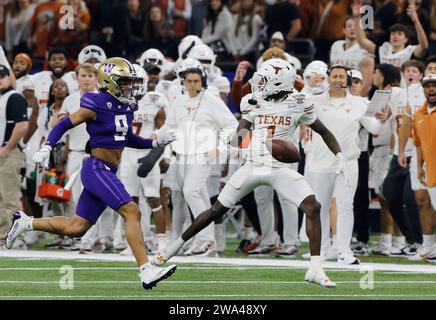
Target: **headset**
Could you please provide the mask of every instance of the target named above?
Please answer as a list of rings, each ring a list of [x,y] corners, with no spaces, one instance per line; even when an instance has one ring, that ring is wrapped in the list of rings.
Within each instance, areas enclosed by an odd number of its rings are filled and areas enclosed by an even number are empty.
[[[342,88],[351,87],[352,83],[352,74],[351,69],[350,69],[344,65],[340,64],[335,64],[328,68],[326,73],[328,77],[329,76],[330,76],[332,70],[338,68],[343,69],[345,70],[347,75],[346,86],[345,86]]]

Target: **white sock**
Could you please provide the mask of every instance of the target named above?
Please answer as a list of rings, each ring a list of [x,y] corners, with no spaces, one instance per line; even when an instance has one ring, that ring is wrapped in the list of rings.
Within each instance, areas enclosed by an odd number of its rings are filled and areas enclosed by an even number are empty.
[[[252,234],[254,228],[252,227],[246,227],[244,231],[244,237],[242,238],[249,240],[250,240],[249,238]]]
[[[33,220],[34,218],[33,217],[29,217],[32,219],[28,220],[28,226],[27,224],[26,228],[28,231],[32,231],[34,230],[33,227]]]
[[[429,248],[432,247],[435,241],[435,238],[433,234],[431,235],[423,235],[423,242],[422,246],[425,248]]]
[[[322,269],[322,261],[321,256],[311,256],[310,261],[311,259],[311,267],[313,267],[315,269]]]
[[[159,251],[166,247],[166,234],[156,234],[157,243],[158,245],[158,249]]]
[[[148,262],[144,264],[139,267],[140,271],[141,271],[146,268],[150,267],[154,267],[153,266],[149,260]]]
[[[391,234],[381,233],[380,236],[380,244],[383,246],[387,247],[391,247],[392,245],[392,236]]]
[[[335,248],[336,248],[336,235],[332,235],[332,247]]]
[[[392,239],[393,244],[398,246],[400,247],[404,247],[406,245],[405,236],[393,236]]]

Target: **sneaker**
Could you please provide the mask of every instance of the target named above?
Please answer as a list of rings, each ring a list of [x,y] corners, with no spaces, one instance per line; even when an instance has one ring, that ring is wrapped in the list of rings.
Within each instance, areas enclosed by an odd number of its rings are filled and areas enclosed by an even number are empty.
[[[430,255],[432,251],[432,247],[422,247],[421,245],[421,247],[415,255],[407,257],[408,260],[411,261],[419,261],[426,260]]]
[[[349,265],[356,265],[360,264],[360,261],[350,253],[339,253],[337,258],[337,262],[342,264]]]
[[[305,275],[305,281],[309,282],[310,283],[314,283],[327,288],[332,288],[336,287],[336,284],[329,279],[322,269],[317,270],[313,268],[309,268]]]
[[[294,258],[296,257],[298,252],[298,248],[294,245],[288,244],[283,244],[277,249],[275,254],[276,254],[277,257],[290,258]]]
[[[80,251],[80,247],[81,247],[80,243],[76,242],[72,243],[74,244],[68,249],[71,251]]]
[[[378,243],[369,249],[369,253],[375,255],[380,255],[389,256],[390,254],[391,248],[390,246],[386,246],[380,243]]]
[[[177,267],[176,265],[172,265],[168,267],[164,268],[156,267],[149,263],[142,267],[140,271],[140,276],[142,285],[145,290],[152,289],[158,282],[163,280],[167,278],[172,275],[175,271]]]
[[[405,255],[406,254],[402,251],[402,247],[401,247],[397,245],[393,245],[390,250],[389,255],[391,257],[404,257]]]
[[[19,237],[14,243],[12,247],[13,250],[27,250],[27,246],[26,243],[22,237]]]
[[[38,243],[43,234],[41,231],[30,231],[25,235],[24,239],[27,245],[34,245]]]
[[[409,245],[404,246],[406,247],[401,248],[401,250],[405,256],[412,256],[416,255],[420,247],[420,245],[416,243]]]
[[[310,252],[308,252],[303,254],[302,253],[302,258],[308,260],[312,257],[311,256]]]
[[[74,244],[74,239],[70,237],[65,237],[60,244],[59,247],[60,248],[70,249]]]
[[[259,248],[260,242],[256,241],[254,241],[252,242],[246,246],[245,247],[243,251],[243,252],[248,254],[248,252],[255,250],[258,246]]]
[[[46,248],[56,248],[60,247],[62,242],[64,239],[64,237],[62,236],[57,235],[51,242],[45,245]]]
[[[218,255],[215,241],[204,241],[196,243],[195,240],[193,244],[184,254],[186,256],[191,256],[212,257],[218,257]]]
[[[98,239],[95,242],[93,246],[92,251],[96,253],[113,252],[114,249],[113,242],[105,237],[104,238]]]
[[[8,232],[6,240],[6,248],[11,249],[15,240],[22,234],[23,234],[31,230],[32,222],[33,218],[27,216],[24,212],[20,211],[15,211],[12,216],[12,225],[9,231]]]
[[[130,247],[128,246],[127,248],[120,252],[120,255],[123,256],[133,256],[133,253]]]
[[[114,250],[118,251],[122,251],[126,249],[128,246],[127,242],[125,241],[119,241],[121,242],[114,243]]]
[[[247,239],[242,239],[235,251],[238,252],[242,253],[245,252],[245,248],[252,243],[251,242],[251,241]]]
[[[251,256],[269,256],[274,254],[276,250],[276,245],[274,244],[272,245],[260,245],[256,248],[247,252],[248,255]]]
[[[93,245],[92,244],[88,242],[83,242],[85,243],[81,243],[79,247],[79,254],[93,253],[92,252]]]
[[[362,242],[358,242],[356,246],[352,249],[354,254],[354,255],[359,256],[368,256],[369,254],[369,250],[367,244],[366,244]]]
[[[337,260],[338,258],[338,252],[335,246],[331,245],[327,248],[327,250],[324,256],[324,260],[326,261]]]

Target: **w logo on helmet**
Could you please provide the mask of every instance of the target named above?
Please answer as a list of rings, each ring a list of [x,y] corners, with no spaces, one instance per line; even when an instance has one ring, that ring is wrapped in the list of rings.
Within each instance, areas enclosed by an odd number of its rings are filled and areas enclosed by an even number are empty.
[[[116,65],[111,63],[109,64],[105,64],[104,67],[104,72],[106,73],[110,73],[112,70]]]

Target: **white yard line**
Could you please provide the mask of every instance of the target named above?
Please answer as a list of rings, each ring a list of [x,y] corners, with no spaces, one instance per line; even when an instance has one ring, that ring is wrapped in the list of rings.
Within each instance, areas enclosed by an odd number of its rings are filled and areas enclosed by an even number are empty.
[[[184,257],[176,256],[170,260],[174,263],[192,263],[218,265],[253,267],[285,267],[301,269],[307,269],[311,263],[306,260],[267,259],[235,258],[188,257]],[[15,258],[48,259],[71,260],[105,261],[112,262],[134,262],[134,258],[121,256],[118,254],[81,254],[73,252],[31,251],[6,250],[0,252],[0,257]],[[339,269],[360,271],[366,268],[370,268],[375,271],[391,271],[429,273],[436,274],[436,266],[432,265],[422,265],[383,263],[363,263],[360,265],[342,265],[335,262],[326,262],[322,265],[327,269]]]
[[[269,298],[298,298],[335,297],[343,297],[347,298],[354,297],[360,297],[364,298],[369,297],[375,297],[379,298],[383,297],[406,298],[415,297],[413,298],[436,297],[436,294],[423,295],[403,294],[260,294],[256,295],[244,294],[217,294],[181,295],[156,295],[154,294],[147,296],[146,293],[143,295],[113,295],[115,296],[107,295],[58,295],[54,296],[44,295],[36,295],[28,296],[24,295],[20,296],[10,296],[4,295],[0,296],[0,299],[75,299],[96,299],[101,298],[105,299],[135,298],[147,299],[168,298],[174,298],[178,299],[185,298],[189,299],[192,298]],[[225,302],[217,302],[217,304],[225,304]],[[231,302],[227,303],[231,305]]]
[[[193,284],[248,284],[257,285],[261,284],[270,285],[272,284],[277,285],[283,285],[308,284],[304,281],[259,281],[255,280],[249,281],[218,280],[211,280],[207,281],[201,280],[197,280],[175,281],[169,280],[162,283],[166,285]],[[59,280],[55,281],[39,281],[17,280],[0,280],[0,284],[54,284],[59,285]],[[371,283],[378,284],[393,284],[397,285],[422,284],[429,284],[433,285],[436,284],[436,281],[374,281]],[[134,284],[138,284],[138,281],[76,281],[75,279],[74,284]],[[359,284],[359,281],[334,281],[338,284]]]

